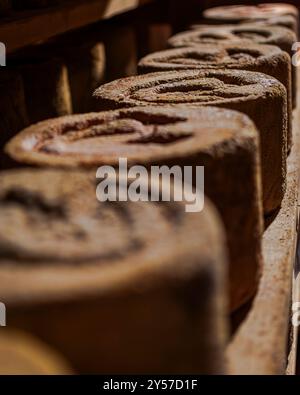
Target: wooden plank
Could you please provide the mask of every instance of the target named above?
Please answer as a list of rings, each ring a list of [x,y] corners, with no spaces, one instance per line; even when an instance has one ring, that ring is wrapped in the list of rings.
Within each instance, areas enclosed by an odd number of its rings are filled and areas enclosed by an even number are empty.
[[[298,236],[298,242],[295,263],[294,274],[293,289],[292,310],[292,314],[299,315],[300,297],[300,240],[299,233]],[[291,329],[291,336],[292,342],[289,356],[288,361],[287,371],[287,375],[292,375],[296,374],[297,366],[297,356],[299,332],[299,326],[293,326]],[[299,202],[298,204],[298,232],[299,230]],[[299,322],[298,316],[296,316],[296,321]],[[297,307],[297,309],[293,310],[293,306]]]
[[[17,13],[18,17],[6,18],[0,25],[0,41],[6,45],[7,51],[9,53],[28,45],[34,44],[71,30],[80,28],[120,13],[126,12],[139,6],[154,1],[152,0],[81,0],[77,0],[54,7],[32,12]]]
[[[297,354],[298,340],[298,328],[294,327],[290,329],[292,330],[291,331],[292,341],[290,350],[288,358],[288,363],[286,371],[286,375],[295,375],[296,373]]]
[[[300,113],[299,108],[294,113],[293,131],[294,135],[294,145],[288,160],[288,176],[287,191],[281,209],[276,218],[266,231],[263,237],[263,246],[264,264],[262,276],[258,292],[248,315],[238,330],[229,346],[227,352],[229,374],[285,374],[286,370],[288,349],[287,349],[289,330],[291,322],[291,304],[293,269],[296,251],[298,202],[299,170],[300,135]]]

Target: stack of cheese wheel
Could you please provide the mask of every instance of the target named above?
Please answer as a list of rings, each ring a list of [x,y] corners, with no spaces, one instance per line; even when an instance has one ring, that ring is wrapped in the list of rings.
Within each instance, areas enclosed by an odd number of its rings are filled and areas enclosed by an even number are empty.
[[[205,43],[210,44],[227,43],[231,44],[241,42],[245,44],[252,42],[265,45],[274,45],[286,52],[292,57],[294,53],[293,50],[293,45],[297,40],[296,34],[287,28],[276,26],[268,26],[251,23],[253,24],[231,25],[219,25],[215,26],[203,25],[204,26],[199,25],[197,29],[192,30],[180,33],[170,38],[168,42],[170,47],[195,46]],[[297,84],[296,68],[292,67],[293,107],[296,108]]]
[[[287,97],[286,90],[282,84],[274,78],[261,73],[251,72],[240,70],[186,70],[180,71],[153,73],[117,80],[100,87],[95,94],[104,110],[141,105],[170,105],[174,107],[197,108],[210,105],[237,110],[246,114],[253,120],[260,133],[264,212],[266,216],[279,208],[285,191],[287,140]]]
[[[296,105],[296,70],[291,68],[292,47],[298,33],[298,12],[292,5],[264,5],[218,7],[204,12],[205,24],[192,25],[189,31],[179,33],[168,40],[169,49],[146,56],[139,62],[139,75],[127,76],[135,73],[135,47],[131,29],[117,25],[103,38],[106,49],[108,79],[120,78],[97,88],[94,94],[99,112],[65,116],[47,120],[25,128],[6,144],[5,152],[14,168],[0,175],[0,300],[6,303],[13,327],[30,332],[63,354],[79,373],[116,373],[135,374],[158,373],[199,374],[226,373],[225,351],[229,341],[229,315],[249,306],[256,294],[263,268],[262,241],[264,227],[272,221],[280,209],[286,191],[287,159],[292,147],[292,110]],[[60,99],[53,115],[70,114],[69,98],[61,77],[64,64],[59,64],[48,77],[49,92],[59,88]],[[21,68],[25,90],[32,91],[32,101],[26,103],[31,123],[45,116],[30,110],[44,107],[35,100],[38,96],[26,68]],[[75,85],[78,110],[84,101],[86,84]],[[38,62],[29,67],[37,70],[37,76],[42,82],[46,68]],[[167,176],[169,183],[153,182],[153,168],[157,174]],[[76,71],[80,81],[88,81],[82,73],[78,56]],[[123,198],[115,196],[120,187]]]
[[[205,166],[205,192],[218,208],[226,227],[230,258],[230,290],[231,310],[235,309],[254,295],[257,285],[261,263],[261,251],[260,240],[262,231],[261,218],[261,198],[257,131],[251,121],[245,116],[233,111],[207,107],[196,109],[179,109],[155,106],[157,107],[136,107],[128,109],[61,118],[37,124],[25,130],[9,143],[6,150],[17,162],[40,166],[96,167],[107,164],[117,168],[120,156],[126,158],[129,166],[137,164],[143,165],[150,170],[153,165],[166,165],[170,168],[179,165],[183,173],[186,166],[192,166],[194,172],[192,180],[197,187],[195,178],[197,166]],[[284,175],[276,174],[277,182],[282,183]],[[281,194],[282,185],[277,184],[278,193]],[[238,224],[243,224],[242,230]]]
[[[274,46],[249,43],[220,43],[213,47],[209,44],[200,44],[196,46],[175,48],[151,54],[142,59],[139,64],[139,69],[140,73],[196,69],[203,70],[218,70],[220,69],[257,71],[274,77],[284,85],[287,91],[288,99],[288,150],[290,150],[292,143],[292,103],[291,80],[291,63],[290,58],[287,53],[283,51],[278,47]]]
[[[208,9],[203,12],[204,19],[204,23],[219,24],[234,23],[232,24],[251,23],[255,22],[255,24],[281,26],[286,27],[294,31],[295,34],[298,35],[298,25],[299,13],[297,8],[291,4],[281,3],[268,3],[270,4],[246,5],[220,6]]]

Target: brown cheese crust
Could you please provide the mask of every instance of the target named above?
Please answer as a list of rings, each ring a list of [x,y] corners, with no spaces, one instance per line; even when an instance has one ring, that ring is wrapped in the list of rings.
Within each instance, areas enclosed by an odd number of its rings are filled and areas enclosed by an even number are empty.
[[[246,114],[253,120],[261,135],[261,156],[263,187],[264,213],[268,214],[280,207],[285,189],[286,165],[288,127],[287,100],[286,90],[282,84],[275,79],[264,74],[239,70],[224,71],[220,70],[188,70],[170,72],[154,73],[117,80],[101,86],[94,94],[98,98],[101,109],[111,109],[141,105],[145,106],[154,105],[168,105],[184,107],[215,106],[237,110]]]
[[[7,147],[7,151],[16,161],[34,165],[80,167],[94,167],[102,165],[111,165],[118,168],[119,158],[125,157],[128,161],[128,165],[140,164],[149,168],[153,165],[183,166],[192,166],[195,172],[195,166],[205,166],[205,192],[218,208],[226,227],[230,256],[230,290],[231,308],[234,309],[255,293],[261,258],[260,253],[261,215],[260,172],[258,168],[258,153],[257,132],[251,121],[244,115],[228,110],[208,107],[180,109],[169,107],[153,107],[149,106],[60,118],[37,124],[21,132]],[[247,189],[244,182],[247,178]],[[226,185],[226,190],[221,186]],[[242,228],[237,224],[243,224]]]
[[[226,295],[225,290],[226,268],[226,256],[222,226],[214,209],[207,199],[203,212],[186,214],[183,202],[98,202],[95,195],[97,182],[94,172],[57,171],[25,169],[3,173],[0,180],[0,206],[1,218],[0,241],[0,300],[6,304],[11,326],[32,332],[62,353],[79,373],[130,373],[154,371],[168,373],[197,372],[209,373],[224,372],[224,350],[227,337],[225,315]]]
[[[240,42],[245,43],[249,42],[266,45],[275,45],[292,55],[292,45],[296,40],[295,34],[288,29],[282,27],[268,26],[258,26],[254,23],[249,24],[235,25],[226,24],[214,26],[205,25],[201,26],[200,24],[198,30],[192,30],[179,33],[170,38],[168,42],[171,47],[189,46],[207,43],[215,43],[220,41],[223,43],[229,43],[231,44]]]
[[[274,18],[284,16],[291,16],[298,20],[299,13],[296,7],[290,4],[284,3],[264,3],[256,5],[236,5],[215,7],[207,9],[203,12],[204,17],[209,20],[219,21],[223,23],[238,23],[242,21],[248,20],[252,20]]]
[[[253,43],[265,45],[273,45],[277,46],[283,51],[287,52],[292,57],[294,53],[292,47],[297,40],[295,33],[285,27],[261,25],[253,23],[250,24],[210,26],[208,25],[198,26],[197,30],[192,30],[180,33],[170,38],[168,42],[169,46],[173,48],[188,46],[197,46],[200,44],[217,44],[217,43],[233,45],[237,43],[243,43],[245,46],[250,43]],[[295,108],[296,104],[297,90],[297,76],[296,67],[292,67],[292,91],[293,107]]]
[[[291,64],[290,57],[278,47],[251,43],[232,43],[222,44],[221,41],[218,45],[212,46],[209,44],[200,44],[194,47],[184,47],[171,49],[154,53],[146,56],[139,63],[139,72],[143,74],[152,72],[195,69],[204,70],[232,69],[254,71],[264,73],[278,79],[286,88],[288,95],[289,129],[289,149],[291,148],[292,142],[291,124],[292,122],[292,98],[291,75]]]

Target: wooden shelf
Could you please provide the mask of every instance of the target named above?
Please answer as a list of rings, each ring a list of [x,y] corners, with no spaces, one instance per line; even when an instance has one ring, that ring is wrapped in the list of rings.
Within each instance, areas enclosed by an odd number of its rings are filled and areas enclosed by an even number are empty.
[[[6,45],[7,51],[9,53],[29,45],[43,41],[55,36],[99,21],[103,19],[109,18],[117,14],[123,13],[148,3],[154,0],[77,0],[69,1],[60,5],[53,7],[36,11],[26,12],[15,12],[13,16],[3,19],[0,25],[0,41]]]
[[[263,238],[263,252],[264,264],[260,285],[249,314],[239,328],[227,350],[227,354],[230,374],[269,375],[285,374],[288,366],[287,374],[293,374],[295,369],[296,345],[294,340],[291,350],[287,349],[288,338],[290,334],[292,294],[293,272],[296,253],[296,245],[298,233],[298,201],[299,179],[300,145],[300,105],[293,115],[293,145],[291,154],[288,159],[287,190],[280,210],[275,219],[265,232]],[[290,350],[291,352],[288,365],[287,356]],[[300,103],[300,93],[297,101]]]

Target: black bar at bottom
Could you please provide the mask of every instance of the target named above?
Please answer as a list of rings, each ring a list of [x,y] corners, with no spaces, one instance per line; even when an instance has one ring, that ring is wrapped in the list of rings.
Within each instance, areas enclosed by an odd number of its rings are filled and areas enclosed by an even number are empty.
[[[227,389],[233,390],[236,389],[239,394],[242,395],[244,390],[251,391],[261,391],[266,390],[271,391],[272,384],[276,386],[277,391],[281,389],[287,392],[289,384],[295,384],[300,381],[299,376],[227,376],[158,376],[154,375],[140,376],[111,376],[93,375],[91,376],[79,375],[77,376],[0,376],[0,394],[37,394],[41,395],[48,394],[80,394],[87,395],[113,393],[139,393],[143,392],[150,393],[159,391],[162,392],[182,392],[180,391],[206,394],[216,390],[223,391]]]

